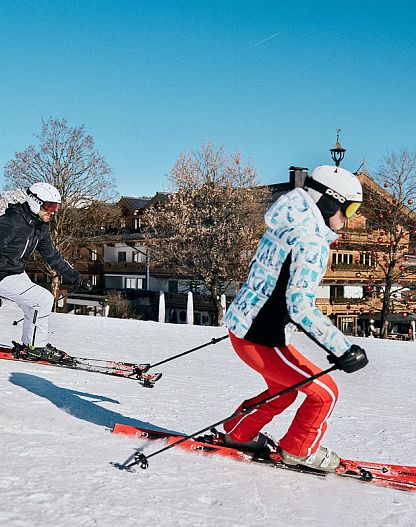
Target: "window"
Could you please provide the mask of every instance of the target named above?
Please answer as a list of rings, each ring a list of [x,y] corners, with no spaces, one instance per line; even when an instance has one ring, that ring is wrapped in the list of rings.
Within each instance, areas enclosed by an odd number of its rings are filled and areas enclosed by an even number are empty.
[[[355,333],[356,329],[356,324],[357,320],[356,317],[354,317],[342,316],[338,322],[338,326],[341,331],[346,335],[352,335]]]
[[[132,254],[132,262],[137,262],[135,263],[143,262],[145,259],[145,255],[137,251],[134,251]]]
[[[143,278],[127,277],[125,279],[125,288],[128,289],[143,289]]]
[[[91,282],[93,286],[97,286],[98,279],[98,275],[92,275],[91,280]]]
[[[330,298],[331,300],[338,299],[343,299],[344,297],[344,286],[342,285],[330,285]]]
[[[135,278],[126,278],[125,281],[125,288],[128,289],[137,289],[137,279]]]
[[[363,286],[359,285],[345,285],[344,288],[344,297],[347,299],[359,299],[363,298]]]
[[[118,262],[126,262],[126,252],[124,251],[119,251],[118,254]]]
[[[90,252],[90,258],[92,261],[96,261],[98,258],[98,250],[96,249],[91,249]]]
[[[376,263],[374,256],[371,255],[371,253],[363,252],[361,253],[360,254],[360,264],[369,266],[373,267],[377,264]]]
[[[133,226],[134,230],[140,230],[141,226],[141,219],[139,218],[134,218],[133,222]]]
[[[334,252],[332,255],[332,265],[351,265],[353,262],[353,255],[350,253],[344,253]]]

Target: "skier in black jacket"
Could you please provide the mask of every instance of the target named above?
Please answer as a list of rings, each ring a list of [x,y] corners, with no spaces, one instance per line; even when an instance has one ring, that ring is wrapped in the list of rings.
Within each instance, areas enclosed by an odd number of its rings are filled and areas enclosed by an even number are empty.
[[[24,311],[24,318],[22,340],[28,358],[48,360],[52,362],[58,362],[65,358],[65,353],[48,344],[48,323],[54,300],[53,295],[46,289],[31,281],[25,270],[27,260],[36,249],[50,266],[62,275],[69,283],[76,284],[78,288],[88,291],[92,289],[91,282],[82,278],[81,274],[66,261],[53,245],[50,237],[48,224],[59,208],[61,201],[60,192],[53,186],[44,182],[34,184],[27,189],[26,203],[9,204],[4,215],[0,216],[0,296],[14,301]]]

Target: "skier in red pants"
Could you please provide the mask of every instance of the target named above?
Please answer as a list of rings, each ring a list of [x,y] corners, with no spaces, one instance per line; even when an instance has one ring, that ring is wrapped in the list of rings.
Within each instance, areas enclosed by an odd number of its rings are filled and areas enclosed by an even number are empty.
[[[337,238],[336,233],[362,204],[362,189],[358,178],[343,168],[331,166],[319,166],[306,178],[304,189],[297,188],[278,199],[266,213],[265,218],[268,227],[260,242],[251,264],[249,275],[227,312],[225,319],[235,352],[250,367],[262,375],[268,389],[257,396],[242,403],[238,411],[322,371],[289,343],[290,332],[297,326],[330,353],[329,360],[348,373],[362,369],[368,362],[365,351],[357,345],[353,345],[315,306],[315,291],[326,271],[329,253],[329,244]],[[224,424],[226,444],[254,450],[263,448],[268,438],[260,430],[295,401],[299,391],[306,395],[285,435],[278,443],[284,463],[292,465],[301,464],[327,471],[334,471],[339,464],[339,456],[334,452],[319,445],[338,397],[338,387],[328,374]]]

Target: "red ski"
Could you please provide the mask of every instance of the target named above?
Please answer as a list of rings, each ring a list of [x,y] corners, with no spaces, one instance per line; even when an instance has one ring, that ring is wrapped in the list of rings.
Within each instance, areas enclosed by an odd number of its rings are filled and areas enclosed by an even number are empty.
[[[336,475],[357,479],[365,483],[372,483],[378,485],[406,491],[416,491],[416,467],[357,461],[342,459]],[[329,474],[320,470],[299,465],[295,466],[285,465],[281,460],[281,456],[276,452],[271,452],[266,458],[260,458],[249,452],[244,452],[221,443],[221,435],[214,432],[197,438],[190,438],[177,446],[183,449],[208,455],[218,455],[232,458],[240,461],[260,463],[281,469],[326,477]],[[181,434],[148,428],[139,428],[118,423],[114,426],[113,433],[128,435],[139,439],[152,440],[162,440],[166,446],[186,437]],[[119,468],[130,468],[126,461],[123,465],[115,465]]]
[[[341,464],[337,471],[339,475],[344,476],[355,477],[362,480],[373,480],[377,484],[396,488],[403,490],[416,490],[416,467],[412,466],[388,464],[364,461],[358,461],[346,459],[341,459]]]
[[[0,359],[52,366],[92,372],[97,373],[136,380],[146,387],[153,387],[156,381],[160,379],[162,375],[161,373],[146,373],[149,365],[147,364],[137,364],[117,361],[113,361],[98,359],[92,359],[68,356],[63,361],[54,363],[44,360],[35,360],[27,358],[19,349],[0,346]]]

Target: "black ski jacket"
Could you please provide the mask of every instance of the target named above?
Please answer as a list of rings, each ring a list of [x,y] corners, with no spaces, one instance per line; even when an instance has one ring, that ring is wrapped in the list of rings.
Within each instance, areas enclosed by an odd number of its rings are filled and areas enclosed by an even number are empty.
[[[62,256],[53,245],[50,237],[48,224],[44,222],[36,215],[32,213],[27,203],[8,204],[5,214],[0,217],[0,281],[10,275],[24,273],[27,261],[36,248],[50,266],[62,275],[67,282],[76,283],[80,277],[80,273],[71,266]]]

